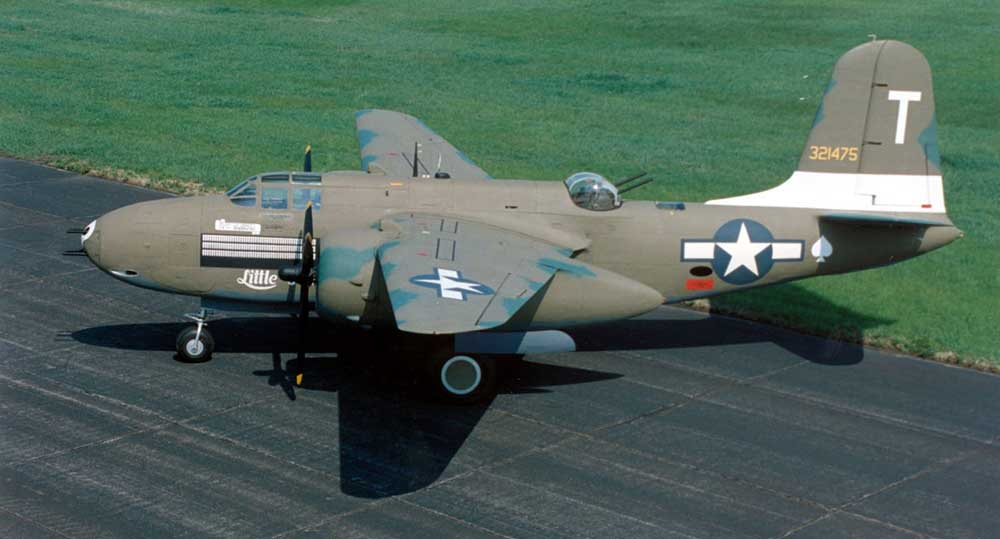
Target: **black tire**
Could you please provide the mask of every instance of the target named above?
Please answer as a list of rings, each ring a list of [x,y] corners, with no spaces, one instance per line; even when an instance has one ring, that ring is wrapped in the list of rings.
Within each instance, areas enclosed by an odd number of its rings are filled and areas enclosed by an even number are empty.
[[[195,344],[195,338],[198,333],[196,326],[192,326],[183,330],[178,336],[176,343],[177,358],[181,361],[191,363],[196,363],[205,362],[211,359],[215,345],[214,340],[211,334],[207,329],[203,327],[198,338],[198,344]]]
[[[457,354],[434,359],[430,362],[429,377],[428,381],[436,397],[447,402],[457,404],[473,404],[493,396],[496,390],[497,376],[496,364],[493,358],[474,354]]]

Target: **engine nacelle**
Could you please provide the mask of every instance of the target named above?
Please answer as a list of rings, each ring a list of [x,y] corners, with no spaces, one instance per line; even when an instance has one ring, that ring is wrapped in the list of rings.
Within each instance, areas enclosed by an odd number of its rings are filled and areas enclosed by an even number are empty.
[[[346,318],[355,321],[363,321],[367,318],[372,318],[376,310],[377,296],[372,284],[375,273],[375,255],[377,247],[386,239],[380,231],[370,229],[354,230],[324,235],[317,265],[316,311],[321,317],[333,320]]]

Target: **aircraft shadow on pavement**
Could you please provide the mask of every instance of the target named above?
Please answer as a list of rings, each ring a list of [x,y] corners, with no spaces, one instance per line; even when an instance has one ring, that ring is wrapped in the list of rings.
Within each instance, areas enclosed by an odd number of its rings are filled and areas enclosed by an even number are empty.
[[[579,351],[632,350],[701,347],[769,342],[777,345],[805,360],[821,365],[838,366],[858,364],[864,357],[864,347],[856,343],[862,342],[866,330],[892,322],[892,320],[864,314],[836,304],[824,297],[794,284],[787,284],[743,292],[740,294],[769,294],[783,304],[807,305],[816,312],[834,315],[833,318],[850,321],[848,325],[841,325],[813,335],[806,335],[770,325],[756,323],[716,314],[711,317],[686,316],[675,319],[652,319],[645,317],[609,323],[569,332],[575,339]],[[727,309],[735,295],[712,299]]]
[[[295,351],[298,341],[295,321],[291,318],[259,317],[251,318],[222,318],[209,324],[217,344],[216,353],[266,354],[271,363],[252,372],[270,385],[279,388],[293,401],[300,390],[337,392],[339,421],[341,490],[348,495],[376,499],[411,492],[429,485],[440,478],[492,402],[485,402],[475,406],[455,406],[438,403],[421,392],[416,373],[388,360],[372,360],[371,337],[364,332],[332,328],[318,319],[311,319],[305,387],[299,389],[291,382],[297,369]],[[698,318],[683,316],[679,319],[635,319],[571,330],[580,351],[642,350],[716,346],[770,341],[807,360],[824,365],[851,365],[863,360],[863,347],[723,317]],[[618,378],[620,374],[525,361],[501,362],[499,393],[546,393],[547,387],[594,382]],[[85,344],[127,350],[174,351],[176,335],[189,323],[146,323],[94,327],[74,332],[72,338]],[[859,330],[885,321],[851,312]],[[822,308],[843,309],[829,303]],[[826,302],[817,296],[807,301]]]
[[[338,403],[340,488],[347,495],[368,498],[379,498],[408,493],[430,485],[441,477],[493,401],[471,406],[456,406],[439,402],[424,392],[416,372],[390,360],[373,360],[365,338],[350,338],[351,344],[344,346],[344,331],[332,330],[318,319],[312,318],[304,386],[296,387],[292,381],[297,370],[295,350],[298,342],[295,321],[288,318],[227,318],[210,322],[210,327],[217,344],[216,353],[266,354],[270,361],[252,372],[264,382],[279,389],[291,400],[296,400],[304,390],[337,392]],[[544,393],[552,386],[587,383],[619,378],[621,374],[553,365],[538,361],[502,361],[499,367],[499,393]],[[178,323],[150,323],[94,327],[72,333],[72,339],[89,345],[139,351],[173,351],[177,333],[190,324]],[[460,473],[464,468],[459,464],[453,473]],[[217,357],[212,361],[226,361],[225,356]]]

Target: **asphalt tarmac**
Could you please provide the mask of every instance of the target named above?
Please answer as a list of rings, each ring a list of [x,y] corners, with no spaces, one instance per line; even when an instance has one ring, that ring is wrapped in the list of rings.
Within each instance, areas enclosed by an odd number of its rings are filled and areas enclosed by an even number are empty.
[[[0,537],[662,537],[695,538],[997,537],[1000,533],[1000,377],[801,335],[775,328],[668,307],[637,319],[575,332],[581,352],[530,357],[505,368],[501,392],[489,405],[451,408],[430,402],[388,360],[344,351],[365,337],[329,329],[310,343],[311,373],[306,388],[294,388],[286,371],[297,341],[291,319],[230,317],[209,324],[219,346],[212,362],[188,365],[174,360],[174,338],[197,301],[128,287],[96,270],[85,257],[61,257],[62,250],[79,248],[78,236],[63,233],[121,205],[164,196],[160,193],[11,160],[0,160]]]

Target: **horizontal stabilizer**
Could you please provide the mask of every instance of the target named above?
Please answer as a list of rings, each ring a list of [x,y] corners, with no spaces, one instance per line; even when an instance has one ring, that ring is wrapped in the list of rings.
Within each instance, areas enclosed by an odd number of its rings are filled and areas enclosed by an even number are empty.
[[[930,219],[918,217],[906,217],[880,214],[862,213],[835,213],[823,215],[819,218],[824,221],[832,222],[855,223],[861,225],[909,226],[954,226],[952,222],[946,218],[942,219]]]

